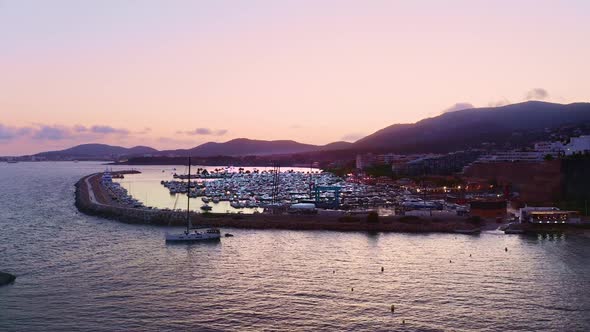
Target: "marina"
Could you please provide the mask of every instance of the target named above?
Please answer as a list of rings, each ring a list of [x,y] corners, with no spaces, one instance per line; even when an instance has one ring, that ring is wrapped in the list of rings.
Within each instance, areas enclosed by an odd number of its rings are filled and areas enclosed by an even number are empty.
[[[460,214],[461,210],[433,210],[457,208],[454,204],[425,201],[403,188],[379,187],[345,180],[328,173],[318,173],[313,176],[327,186],[313,186],[314,199],[288,200],[280,197],[291,197],[290,191],[272,191],[256,195],[251,192],[243,191],[238,193],[252,197],[251,202],[258,202],[258,197],[263,205],[249,213],[242,213],[245,208],[235,205],[239,200],[228,202],[208,191],[206,185],[201,190],[212,197],[193,195],[202,184],[193,181],[189,192],[186,180],[184,187],[187,191],[170,196],[166,189],[157,181],[165,172],[146,167],[139,171],[102,172],[85,177],[78,182],[76,204],[81,211],[129,223],[140,223],[166,226],[187,225],[187,218],[196,227],[206,226],[263,229],[281,229],[406,232],[438,232],[476,234],[481,229],[494,229],[498,227],[497,223],[476,222]],[[301,188],[302,184],[295,180],[307,180],[310,175],[296,170],[289,170],[279,176],[263,174],[255,176],[256,180],[252,181],[247,173],[237,173],[226,176],[223,180],[217,179],[206,182],[228,195],[232,193],[230,185],[247,187],[252,182],[257,189],[268,188],[269,179],[286,178],[287,188]],[[361,193],[395,195],[393,208],[369,206],[353,209],[332,205],[351,196],[340,196],[341,189],[345,193],[357,195]],[[135,197],[141,197],[135,190],[139,188],[158,188],[163,196],[174,202],[174,208],[164,208],[138,202]],[[233,211],[215,212],[223,202],[229,204]],[[197,207],[188,210],[181,207],[185,204],[190,207],[193,200]],[[125,174],[123,179],[114,180],[113,175]],[[264,196],[275,197],[269,203],[265,203]],[[139,186],[142,177],[147,179],[143,185],[148,187]],[[323,194],[318,188],[324,188],[329,193]],[[192,198],[187,201],[187,193],[191,193]],[[400,213],[395,215],[396,207]],[[152,198],[155,192],[150,192]],[[322,207],[326,203],[328,208]]]
[[[315,204],[317,208],[344,213],[366,213],[377,210],[380,216],[395,215],[417,210],[428,211],[445,211],[449,214],[456,215],[466,208],[443,199],[425,199],[425,193],[392,184],[377,185],[358,182],[316,169],[295,168],[282,171],[277,177],[272,169],[247,168],[244,172],[227,168],[218,173],[224,175],[213,179],[191,179],[189,195],[194,201],[192,205],[196,207],[205,206],[204,212],[223,213],[241,213],[245,214],[260,213],[270,209],[288,210],[291,205],[301,203]],[[183,167],[179,166],[163,172],[147,168],[140,174],[134,174],[122,179],[112,180],[128,191],[130,195],[138,199],[146,206],[155,208],[176,210],[186,204],[187,181],[175,179],[169,175]],[[210,167],[217,170],[222,169]]]

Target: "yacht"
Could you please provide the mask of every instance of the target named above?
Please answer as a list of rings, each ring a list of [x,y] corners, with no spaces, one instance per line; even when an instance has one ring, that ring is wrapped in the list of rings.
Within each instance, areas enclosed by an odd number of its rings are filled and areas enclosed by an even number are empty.
[[[192,226],[190,215],[190,185],[187,185],[187,189],[186,193],[189,198],[187,202],[186,230],[182,233],[176,234],[172,234],[166,233],[165,236],[166,242],[193,242],[211,240],[219,240],[221,236],[220,230],[217,228],[208,228],[204,230],[194,229]],[[188,183],[190,183],[190,171],[191,167],[190,156],[189,159],[189,170]]]

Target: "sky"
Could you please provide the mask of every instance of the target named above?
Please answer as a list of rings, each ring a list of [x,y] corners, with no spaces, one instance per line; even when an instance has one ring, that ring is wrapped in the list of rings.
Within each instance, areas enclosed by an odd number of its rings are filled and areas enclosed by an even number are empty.
[[[353,141],[391,124],[412,122],[462,108],[494,106],[534,99],[562,103],[590,101],[590,0],[533,0],[396,1],[348,0],[188,1],[110,0],[90,1],[0,0],[0,155],[19,155],[70,147],[77,144],[94,142],[125,146],[146,145],[160,149],[192,147],[208,141],[223,142],[234,138],[289,139],[312,144],[324,144],[341,140]]]

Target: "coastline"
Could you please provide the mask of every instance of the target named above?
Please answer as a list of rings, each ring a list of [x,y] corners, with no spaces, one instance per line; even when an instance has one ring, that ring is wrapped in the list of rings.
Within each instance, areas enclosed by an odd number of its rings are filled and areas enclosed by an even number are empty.
[[[466,217],[446,218],[431,218],[407,216],[380,216],[376,222],[368,222],[366,216],[339,216],[316,214],[318,215],[268,214],[227,214],[197,213],[191,212],[191,220],[194,226],[206,226],[240,228],[259,229],[318,230],[344,231],[383,232],[427,233],[474,233],[482,229],[496,229],[500,224],[484,221],[475,224]],[[117,206],[103,190],[99,180],[102,173],[95,173],[83,177],[76,184],[75,204],[79,211],[86,214],[111,219],[130,224],[143,224],[159,226],[184,226],[186,221],[186,212],[146,209]],[[128,170],[114,173],[129,174]]]

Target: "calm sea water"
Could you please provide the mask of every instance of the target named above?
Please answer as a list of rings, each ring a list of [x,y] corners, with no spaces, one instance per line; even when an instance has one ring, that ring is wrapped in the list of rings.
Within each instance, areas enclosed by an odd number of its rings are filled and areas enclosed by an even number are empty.
[[[507,236],[492,232],[476,236],[434,234],[428,235],[246,230],[230,229],[235,236],[213,244],[165,245],[163,238],[166,228],[130,225],[79,214],[73,204],[74,184],[81,176],[105,168],[96,163],[21,163],[0,165],[0,269],[17,275],[16,283],[0,288],[0,331],[123,331],[234,330],[463,331],[590,331],[590,238],[586,235]],[[394,315],[389,310],[393,303],[396,309]]]
[[[126,174],[124,179],[114,179],[114,181],[120,183],[124,188],[128,190],[128,193],[142,202],[147,206],[160,208],[179,209],[186,209],[187,205],[187,198],[186,194],[179,194],[171,195],[168,190],[159,182],[163,180],[170,181],[180,181],[173,178],[173,173],[184,174],[188,174],[188,166],[147,166],[141,168],[141,174]],[[263,208],[244,208],[236,209],[231,206],[229,201],[222,201],[218,203],[209,203],[213,213],[243,213],[247,214],[252,213],[257,210],[262,213]],[[204,204],[201,197],[191,198],[191,210],[199,213],[203,211],[199,208]],[[271,171],[272,167],[246,167],[243,169],[251,171],[255,169],[262,171]],[[308,172],[311,168],[283,168],[284,171]],[[208,169],[211,173],[216,167],[211,167],[195,166]],[[319,169],[311,169],[314,173],[320,171]],[[194,175],[195,168],[191,171]]]

